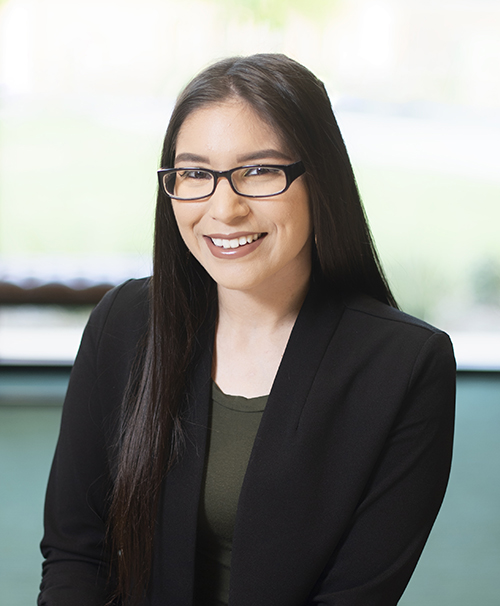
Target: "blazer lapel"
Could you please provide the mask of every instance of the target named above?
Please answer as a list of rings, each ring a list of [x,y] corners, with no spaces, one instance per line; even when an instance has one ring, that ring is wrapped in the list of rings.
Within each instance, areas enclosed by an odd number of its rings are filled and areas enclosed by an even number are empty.
[[[307,459],[297,437],[297,431],[303,410],[319,367],[342,316],[343,306],[337,297],[326,296],[319,287],[312,287],[299,314],[270,394],[252,452],[239,501],[233,543],[231,571],[230,605],[245,606],[273,606],[302,604],[306,601],[308,589],[301,597],[300,589],[293,586],[295,581],[305,575],[291,575],[286,555],[294,557],[292,552],[304,548],[308,545],[296,545],[290,529],[304,527],[304,511],[315,511],[296,494],[298,484],[309,470],[299,469]]]

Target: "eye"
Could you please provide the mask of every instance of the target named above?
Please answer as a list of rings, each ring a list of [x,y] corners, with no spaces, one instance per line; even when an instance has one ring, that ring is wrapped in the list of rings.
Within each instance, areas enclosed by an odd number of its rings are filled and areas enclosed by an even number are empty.
[[[270,177],[275,176],[280,174],[280,169],[268,166],[256,166],[254,167],[248,167],[245,171],[244,176],[245,178],[252,177]]]
[[[204,170],[194,169],[186,169],[180,170],[177,174],[181,179],[190,180],[212,180],[212,175]]]

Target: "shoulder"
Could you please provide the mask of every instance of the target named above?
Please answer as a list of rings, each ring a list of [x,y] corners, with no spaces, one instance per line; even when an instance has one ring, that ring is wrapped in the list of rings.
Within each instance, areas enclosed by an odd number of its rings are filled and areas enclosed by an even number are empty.
[[[148,304],[151,278],[146,277],[139,279],[130,279],[108,291],[95,308],[93,315],[106,313],[113,308],[113,313],[125,310],[132,311],[142,308]]]
[[[386,356],[400,356],[410,364],[424,347],[437,347],[445,350],[453,358],[452,346],[448,335],[434,326],[379,301],[368,295],[340,293],[333,290],[320,283],[313,283],[297,320],[295,333],[298,341],[310,351],[319,349],[334,352],[342,352],[342,356],[353,357],[366,360],[370,357],[380,359]]]
[[[447,334],[431,325],[380,302],[368,296],[331,294],[321,293],[307,310],[307,323],[303,321],[300,333],[290,359],[288,375],[310,376],[314,383],[314,393],[318,394],[316,412],[325,408],[327,414],[335,414],[337,405],[353,414],[355,419],[371,419],[372,424],[378,423],[377,419],[386,419],[390,425],[403,408],[411,418],[420,420],[442,415],[453,418],[456,367],[452,344]]]
[[[118,325],[123,328],[124,324],[131,326],[143,326],[147,321],[149,309],[149,304],[150,278],[144,278],[140,279],[131,279],[116,287],[109,291],[98,304],[92,313],[89,322],[89,326],[107,327],[109,330]]]
[[[366,295],[352,295],[329,293],[321,289],[312,295],[303,311],[308,323],[303,322],[304,328],[300,332],[302,342],[312,348],[323,347],[327,357],[338,358],[356,368],[380,368],[406,369],[411,373],[421,360],[441,359],[450,372],[454,372],[455,363],[451,341],[446,333],[429,324]]]
[[[398,381],[408,386],[420,377],[444,377],[452,384],[455,374],[455,360],[450,339],[444,332],[424,322],[365,295],[350,295],[329,291],[321,286],[313,285],[301,310],[289,343],[290,374],[303,373],[306,366],[314,373],[316,368],[323,374],[327,385],[335,376],[335,381],[341,381],[346,385],[363,384],[363,389],[384,384],[388,386]]]
[[[133,356],[140,340],[147,330],[149,314],[149,290],[150,278],[132,279],[114,288],[107,293],[92,312],[84,332],[77,360],[89,355],[96,362],[103,359],[123,359],[124,355]]]
[[[342,299],[343,311],[339,329],[366,361],[378,359],[395,369],[405,367],[413,374],[419,369],[434,367],[442,373],[453,376],[456,368],[452,343],[448,335],[443,331],[428,323],[365,295],[348,296]]]
[[[421,334],[424,338],[437,333],[445,334],[441,330],[424,321],[379,301],[367,295],[352,295],[348,296],[343,296],[342,301],[348,318],[353,320],[362,321],[368,324],[375,326],[385,327],[386,329]]]

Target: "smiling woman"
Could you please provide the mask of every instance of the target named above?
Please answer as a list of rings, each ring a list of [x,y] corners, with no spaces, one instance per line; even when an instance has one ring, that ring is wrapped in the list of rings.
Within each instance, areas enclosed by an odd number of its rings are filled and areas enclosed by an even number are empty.
[[[220,179],[213,184],[211,195],[196,202],[185,202],[174,198],[172,205],[181,236],[191,252],[218,285],[219,299],[226,296],[226,289],[252,292],[271,300],[292,292],[299,294],[296,306],[300,307],[306,291],[311,269],[311,224],[307,189],[304,175],[299,177],[287,188],[287,180],[278,174],[277,190],[273,179],[264,178],[263,183],[257,186],[264,193],[256,199],[237,192],[238,186],[230,186],[235,182],[234,171],[229,179]],[[265,166],[277,161],[290,163],[290,157],[281,140],[270,126],[259,117],[249,104],[237,98],[195,111],[184,121],[177,138],[175,166],[180,168],[186,160],[198,159],[200,168],[224,170],[236,165],[253,161]],[[266,385],[265,393],[269,393],[270,385]],[[266,186],[271,188],[265,196]]]
[[[48,487],[42,549],[45,559],[39,606],[104,604],[154,606],[166,604],[232,606],[395,605],[406,587],[442,502],[450,467],[454,411],[455,364],[449,339],[442,331],[398,311],[377,257],[345,147],[323,84],[303,66],[279,54],[222,60],[197,76],[179,96],[166,133],[159,174],[153,278],[128,282],[106,295],[89,320],[68,389],[60,435]]]

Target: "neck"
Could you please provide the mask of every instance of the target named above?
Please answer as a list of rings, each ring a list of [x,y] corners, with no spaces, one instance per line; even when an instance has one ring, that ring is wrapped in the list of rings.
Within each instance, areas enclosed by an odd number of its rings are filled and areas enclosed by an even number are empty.
[[[309,277],[300,286],[292,291],[276,290],[258,293],[241,291],[232,291],[219,287],[219,313],[212,367],[212,376],[224,393],[252,397],[269,394],[296,319],[308,290]]]
[[[233,290],[219,284],[218,291],[219,311],[213,359],[212,376],[224,393],[252,397],[269,394],[296,319],[309,288],[311,265],[304,263],[299,272],[295,266],[293,275],[283,272],[249,290]]]
[[[268,333],[276,329],[280,330],[284,324],[293,324],[296,319],[309,288],[310,274],[303,276],[302,280],[292,288],[287,288],[280,285],[272,289],[263,287],[257,291],[247,291],[233,290],[218,286],[219,313],[219,323],[244,332],[263,332]]]

